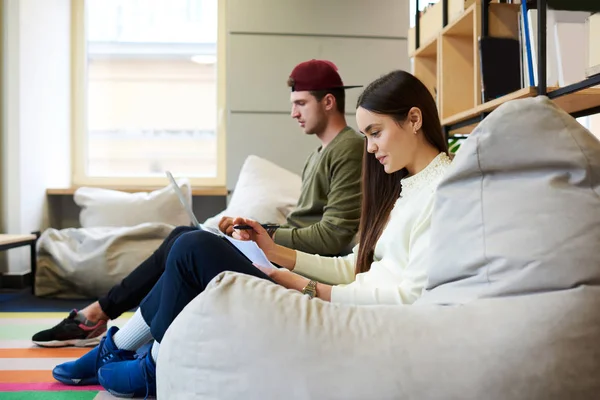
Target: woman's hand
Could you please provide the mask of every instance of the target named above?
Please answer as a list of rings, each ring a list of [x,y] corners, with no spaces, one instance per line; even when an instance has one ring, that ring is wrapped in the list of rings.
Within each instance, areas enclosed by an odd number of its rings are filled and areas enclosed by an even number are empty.
[[[233,220],[234,225],[243,224],[248,225],[253,229],[245,230],[234,230],[233,237],[239,240],[252,240],[256,242],[258,246],[262,249],[266,256],[270,261],[290,270],[294,269],[296,261],[296,251],[277,244],[275,243],[267,231],[257,222],[253,220],[241,218],[237,218]]]
[[[295,290],[302,292],[310,280],[295,273],[283,269],[279,269],[261,266],[254,264],[254,266],[260,270],[266,275],[278,284],[286,288]],[[326,301],[331,301],[331,292],[332,286],[320,283],[317,283],[317,292],[316,297]]]
[[[241,230],[234,229],[232,236],[239,240],[251,240],[257,243],[257,244],[263,251],[268,258],[270,258],[270,254],[274,253],[276,247],[275,243],[267,231],[257,222],[253,220],[238,217],[233,220],[233,226],[240,225],[248,225],[253,229]]]

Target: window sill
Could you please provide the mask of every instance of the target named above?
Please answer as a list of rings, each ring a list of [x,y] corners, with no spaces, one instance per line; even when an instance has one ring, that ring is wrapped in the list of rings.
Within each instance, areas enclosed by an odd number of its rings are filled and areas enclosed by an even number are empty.
[[[192,196],[226,196],[228,192],[227,188],[223,186],[217,186],[213,187],[192,187]],[[142,186],[138,187],[132,186],[102,186],[101,188],[131,193],[140,192],[149,192],[163,188],[165,186]],[[47,196],[58,196],[73,195],[78,188],[79,187],[71,187],[67,188],[50,188],[46,190]]]

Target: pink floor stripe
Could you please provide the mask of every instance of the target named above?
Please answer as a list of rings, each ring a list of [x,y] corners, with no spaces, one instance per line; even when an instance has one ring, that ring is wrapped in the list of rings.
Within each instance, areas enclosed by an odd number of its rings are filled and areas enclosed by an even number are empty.
[[[101,391],[105,390],[100,385],[86,386],[70,386],[57,382],[39,382],[37,383],[0,383],[0,392],[8,392],[31,391],[95,391],[93,390]]]

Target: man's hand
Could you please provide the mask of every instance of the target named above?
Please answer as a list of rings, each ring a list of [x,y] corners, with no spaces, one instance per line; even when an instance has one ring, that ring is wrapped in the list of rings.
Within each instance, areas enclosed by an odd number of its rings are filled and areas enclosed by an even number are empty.
[[[231,237],[234,231],[233,227],[234,225],[234,219],[231,217],[225,216],[223,217],[222,217],[218,225],[219,230],[225,234]]]

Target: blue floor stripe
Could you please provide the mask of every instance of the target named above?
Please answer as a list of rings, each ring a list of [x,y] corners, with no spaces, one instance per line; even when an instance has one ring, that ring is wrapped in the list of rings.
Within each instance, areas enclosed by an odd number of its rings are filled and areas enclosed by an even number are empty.
[[[68,311],[72,309],[82,309],[96,299],[78,299],[74,300],[56,299],[48,299],[36,297],[31,293],[31,289],[24,289],[16,291],[12,290],[11,291],[5,290],[0,291],[0,311],[5,312],[61,312]]]

